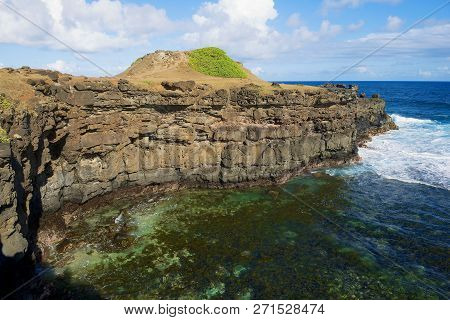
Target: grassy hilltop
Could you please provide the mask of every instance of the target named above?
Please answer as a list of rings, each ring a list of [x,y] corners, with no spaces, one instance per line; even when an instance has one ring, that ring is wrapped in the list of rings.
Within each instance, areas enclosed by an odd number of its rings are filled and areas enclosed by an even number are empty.
[[[159,50],[144,56],[138,59],[126,70],[115,77],[123,78],[136,83],[144,83],[157,89],[158,85],[163,81],[183,81],[192,80],[198,83],[208,84],[215,88],[227,88],[246,85],[251,83],[263,86],[269,86],[267,82],[259,78],[246,68],[240,63],[235,61],[226,54],[222,49],[213,47],[208,47],[185,51],[175,51]]]
[[[209,76],[227,78],[238,78],[243,79],[248,77],[247,73],[245,72],[240,64],[234,61],[221,49],[212,47],[193,50],[188,52],[189,64],[194,70]]]

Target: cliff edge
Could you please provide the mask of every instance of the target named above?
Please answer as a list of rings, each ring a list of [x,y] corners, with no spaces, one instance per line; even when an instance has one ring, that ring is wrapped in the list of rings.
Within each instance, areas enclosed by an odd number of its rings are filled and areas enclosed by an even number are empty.
[[[0,91],[3,95],[0,111],[0,125],[5,132],[0,144],[0,234],[1,248],[0,263],[19,260],[36,252],[37,234],[41,217],[47,215],[57,216],[71,204],[83,204],[94,198],[116,191],[137,188],[163,189],[167,187],[223,187],[282,182],[308,168],[346,163],[357,159],[357,145],[372,135],[395,127],[385,110],[385,102],[377,97],[365,98],[358,94],[358,87],[320,87],[272,85],[259,79],[244,69],[246,78],[223,78],[206,75],[191,69],[186,52],[158,52],[141,59],[121,75],[111,78],[93,78],[75,77],[51,71],[27,69],[0,69]]]

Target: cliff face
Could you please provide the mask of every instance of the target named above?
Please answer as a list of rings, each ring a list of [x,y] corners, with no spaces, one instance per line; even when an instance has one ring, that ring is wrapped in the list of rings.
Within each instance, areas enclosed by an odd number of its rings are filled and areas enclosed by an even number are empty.
[[[21,258],[34,242],[40,216],[44,214],[53,214],[69,203],[81,204],[93,198],[122,188],[154,185],[163,187],[167,185],[219,187],[283,181],[309,167],[345,163],[357,157],[357,144],[371,133],[386,130],[394,125],[384,110],[384,101],[378,98],[368,99],[358,97],[357,89],[320,88],[314,91],[275,89],[267,92],[254,85],[216,90],[207,85],[199,85],[193,82],[164,83],[166,90],[152,91],[140,89],[125,80],[113,81],[79,81],[75,83],[33,80],[28,83],[33,86],[40,101],[32,111],[11,110],[3,114],[1,126],[8,131],[12,141],[0,145],[1,197],[0,230],[3,257]]]

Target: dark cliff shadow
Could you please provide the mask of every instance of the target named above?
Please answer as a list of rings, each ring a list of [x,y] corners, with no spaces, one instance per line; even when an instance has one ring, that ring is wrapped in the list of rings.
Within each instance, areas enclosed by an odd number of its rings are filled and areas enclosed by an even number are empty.
[[[42,169],[42,163],[45,147],[45,139],[49,140],[49,152],[52,160],[59,158],[66,142],[67,135],[52,143],[56,136],[54,131],[47,131],[40,135],[36,148],[30,143],[24,149],[14,148],[11,158],[11,165],[14,172],[14,186],[17,200],[16,211],[22,234],[26,237],[29,245],[24,257],[19,254],[14,257],[7,257],[3,255],[0,241],[0,299],[100,299],[101,297],[95,289],[87,284],[80,283],[74,280],[69,273],[56,275],[51,265],[41,265],[41,251],[38,245],[38,236],[43,209],[41,188],[47,184],[48,180],[54,173],[50,163],[45,163]],[[28,160],[29,166],[29,172],[25,175],[25,169],[22,162],[23,158]]]
[[[13,298],[15,290],[33,276],[33,269],[31,264],[27,257],[23,258],[18,254],[13,257],[6,257],[3,253],[2,249],[3,245],[0,240],[0,299],[9,298]]]
[[[43,147],[43,139],[40,138],[38,150],[34,151],[32,146],[28,146],[23,154],[17,155],[13,153],[11,160],[11,164],[14,171],[14,186],[17,200],[16,211],[21,228],[21,232],[26,238],[28,242],[28,249],[26,253],[25,261],[29,261],[31,256],[38,252],[37,247],[37,235],[39,227],[39,221],[42,215],[42,197],[40,189],[44,186],[48,178],[47,173],[50,177],[53,174],[50,167],[46,167],[42,173],[38,174],[38,171],[41,164],[42,151]],[[31,190],[27,190],[24,186],[26,179],[23,165],[19,159],[26,157],[30,163],[30,172],[27,178],[30,182],[28,186]],[[27,200],[31,194],[31,200]]]
[[[34,284],[29,286],[29,288],[26,292],[34,299],[39,300],[97,300],[102,299],[101,294],[92,286],[90,284],[78,281],[73,278],[70,272],[67,271],[62,274],[55,274],[54,269],[50,266],[41,266],[38,270],[43,273],[39,280]]]
[[[24,150],[17,149],[12,152],[11,163],[15,175],[14,184],[17,200],[16,211],[20,224],[22,227],[21,233],[25,235],[29,245],[26,254],[27,258],[33,257],[33,260],[40,261],[40,250],[38,246],[38,233],[40,225],[40,221],[43,214],[43,207],[41,189],[47,184],[48,180],[54,174],[50,162],[44,164],[45,168],[42,168],[42,163],[45,147],[45,139],[49,141],[48,148],[51,159],[54,160],[60,157],[63,149],[66,142],[67,136],[62,137],[58,141],[54,141],[56,134],[54,130],[44,132],[40,135],[36,150],[30,142]],[[22,160],[27,159],[30,167],[27,175],[25,175]]]
[[[51,265],[37,265],[32,261],[29,260],[29,255],[21,259],[18,255],[14,257],[7,257],[2,254],[2,244],[0,241],[0,300],[44,300],[48,299],[55,300],[97,300],[103,298],[96,289],[88,284],[74,280],[70,273],[66,272],[61,275],[56,275]]]
[[[45,147],[46,138],[49,142],[48,148],[51,160],[57,160],[61,155],[67,140],[67,134],[55,142],[56,134],[55,130],[45,132],[40,136],[37,150],[35,151],[30,147],[27,152],[31,165],[30,177],[33,190],[28,210],[29,214],[27,221],[28,230],[27,231],[27,237],[29,244],[29,254],[33,254],[39,263],[41,260],[41,251],[38,245],[38,236],[41,218],[44,213],[42,199],[41,188],[45,186],[54,173],[50,162],[46,163],[44,169],[39,172],[42,165],[43,154]]]

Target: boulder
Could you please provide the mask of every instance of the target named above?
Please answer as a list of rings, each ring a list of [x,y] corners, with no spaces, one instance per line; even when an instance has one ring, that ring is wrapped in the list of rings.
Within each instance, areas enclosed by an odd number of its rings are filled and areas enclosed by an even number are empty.
[[[33,72],[32,73],[41,75],[46,76],[52,81],[54,82],[58,81],[60,73],[56,71],[48,70],[33,70]]]
[[[113,89],[113,86],[111,82],[107,81],[85,81],[81,82],[78,82],[74,84],[75,89],[79,91],[88,91],[101,92],[105,92]]]
[[[174,91],[179,90],[183,92],[191,91],[195,88],[196,84],[195,81],[184,81],[172,82],[164,81],[160,84],[167,90],[169,90]]]
[[[118,82],[118,87],[119,91],[123,92],[136,91],[138,90],[138,88],[132,84],[127,80],[123,79],[120,79]]]

